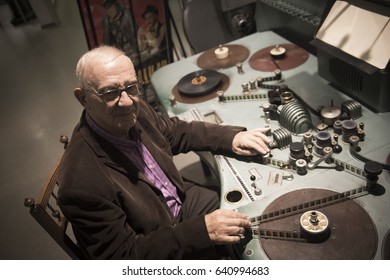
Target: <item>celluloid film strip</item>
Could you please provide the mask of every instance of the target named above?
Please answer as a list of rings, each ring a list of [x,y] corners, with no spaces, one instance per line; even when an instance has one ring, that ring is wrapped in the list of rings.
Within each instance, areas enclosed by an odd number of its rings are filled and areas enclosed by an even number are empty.
[[[263,229],[265,230],[261,229],[255,228],[257,229],[253,229],[253,236],[259,238],[259,237],[264,238],[268,238],[293,241],[303,242],[307,242],[307,234],[303,233],[304,232],[290,231],[275,230]]]
[[[258,93],[260,94],[255,94],[239,95],[235,95],[223,96],[222,100],[223,102],[240,101],[255,100],[268,98],[267,94],[265,93]]]
[[[239,173],[233,165],[226,156],[222,156],[222,157],[228,166],[230,170],[233,174],[251,201],[255,201],[255,199],[247,186]]]

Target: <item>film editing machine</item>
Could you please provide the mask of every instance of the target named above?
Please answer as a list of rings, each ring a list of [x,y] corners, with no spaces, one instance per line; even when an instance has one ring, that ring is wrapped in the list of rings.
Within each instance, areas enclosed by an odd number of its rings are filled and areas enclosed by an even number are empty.
[[[207,50],[159,69],[152,77],[152,83],[166,113],[188,121],[197,120],[209,122],[244,126],[250,129],[261,127],[268,128],[271,152],[267,155],[247,158],[234,158],[208,154],[199,154],[221,180],[221,208],[237,210],[251,217],[252,227],[235,247],[236,254],[242,259],[390,259],[390,92],[389,55],[390,29],[388,7],[370,1],[368,8],[353,4],[358,1],[335,1],[321,20],[311,43],[316,49],[316,54],[271,30],[262,30],[252,34]],[[361,29],[368,26],[374,17],[377,25],[364,40],[355,41]],[[283,1],[257,1],[256,15],[261,15],[268,6],[267,2],[287,2]],[[350,20],[354,16],[360,19],[355,29]],[[345,19],[350,22],[345,29]],[[350,49],[350,44],[360,45]],[[357,53],[363,49],[365,53]]]

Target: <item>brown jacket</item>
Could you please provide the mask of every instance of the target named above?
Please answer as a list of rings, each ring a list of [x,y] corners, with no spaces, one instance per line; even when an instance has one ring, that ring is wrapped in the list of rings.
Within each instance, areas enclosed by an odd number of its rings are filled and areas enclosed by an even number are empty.
[[[80,122],[76,127],[63,157],[59,177],[59,195],[60,207],[71,223],[78,243],[90,259],[176,259],[189,258],[213,247],[208,236],[203,215],[175,224],[174,219],[162,196],[161,192],[151,185],[142,173],[111,144],[93,132],[86,123],[84,111]],[[139,117],[136,125],[140,132],[140,138],[165,173],[178,189],[179,196],[184,200],[184,191],[191,185],[183,181],[173,161],[173,155],[190,151],[211,151],[215,153],[232,154],[231,148],[233,136],[244,128],[238,127],[217,125],[201,122],[188,123],[175,118],[165,118],[156,113],[145,102],[141,101]]]

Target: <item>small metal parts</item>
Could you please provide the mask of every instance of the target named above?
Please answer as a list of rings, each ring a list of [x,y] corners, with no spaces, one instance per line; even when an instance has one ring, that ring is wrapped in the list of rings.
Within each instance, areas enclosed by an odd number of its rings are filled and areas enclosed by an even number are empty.
[[[224,91],[222,90],[218,90],[217,93],[218,98],[219,102],[223,103],[225,101],[224,96]]]
[[[239,74],[243,74],[244,72],[242,63],[237,63],[236,65],[238,73]]]
[[[377,184],[377,182],[379,178],[378,176],[382,173],[382,166],[378,163],[371,161],[367,161],[364,166],[364,170],[366,174],[366,181],[367,179],[366,187],[368,191],[372,190]]]
[[[176,105],[176,99],[174,95],[170,95],[169,97],[170,105],[173,107],[177,106]]]
[[[250,178],[250,179],[252,182],[252,184],[251,184],[254,189],[254,192],[256,196],[260,196],[262,193],[262,191],[260,187],[258,186],[256,180],[257,182],[257,177],[255,175],[251,175]]]
[[[333,153],[333,149],[330,147],[325,147],[323,150],[323,156],[315,161],[316,162],[311,162],[307,164],[307,168],[310,170],[312,170],[317,167],[320,163],[324,161],[329,162],[329,160]]]
[[[290,171],[287,175],[282,171],[273,171],[271,172],[270,172],[268,180],[268,186],[273,187],[281,187],[283,182],[283,180],[290,181],[292,181],[294,178],[293,174]]]

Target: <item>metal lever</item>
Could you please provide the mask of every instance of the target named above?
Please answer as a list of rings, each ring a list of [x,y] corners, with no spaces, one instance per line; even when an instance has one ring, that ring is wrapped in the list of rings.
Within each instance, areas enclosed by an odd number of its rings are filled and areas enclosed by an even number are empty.
[[[315,168],[322,162],[326,160],[332,156],[333,152],[332,148],[328,147],[324,147],[323,152],[324,150],[325,155],[319,159],[317,161],[308,163],[307,166],[308,169],[311,170]]]
[[[287,175],[283,175],[282,178],[283,180],[292,181],[294,178],[293,174],[291,173]]]

